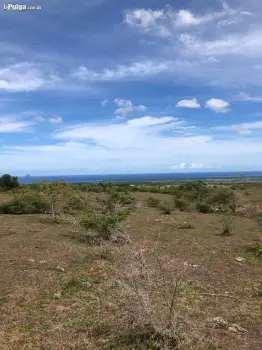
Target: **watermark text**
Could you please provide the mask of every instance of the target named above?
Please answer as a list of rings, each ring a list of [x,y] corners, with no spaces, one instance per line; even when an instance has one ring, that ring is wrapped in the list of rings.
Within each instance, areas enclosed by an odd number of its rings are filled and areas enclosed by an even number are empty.
[[[36,10],[41,10],[41,6],[39,5],[31,5],[19,4],[15,4],[7,3],[9,4],[4,4],[4,10],[7,11],[19,11]]]

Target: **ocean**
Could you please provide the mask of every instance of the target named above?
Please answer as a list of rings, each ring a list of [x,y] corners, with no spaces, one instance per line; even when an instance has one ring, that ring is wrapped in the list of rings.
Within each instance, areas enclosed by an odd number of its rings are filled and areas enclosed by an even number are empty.
[[[19,182],[22,184],[30,184],[44,180],[49,182],[60,181],[64,181],[70,183],[86,183],[113,182],[130,182],[143,181],[143,182],[176,180],[191,179],[219,179],[242,178],[257,178],[262,177],[262,171],[246,171],[241,172],[201,172],[195,173],[165,173],[139,174],[99,175],[70,175],[48,176],[29,176],[19,177]]]

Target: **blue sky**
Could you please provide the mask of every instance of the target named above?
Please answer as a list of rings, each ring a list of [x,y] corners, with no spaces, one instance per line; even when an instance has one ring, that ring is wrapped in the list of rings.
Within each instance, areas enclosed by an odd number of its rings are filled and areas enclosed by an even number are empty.
[[[249,170],[262,170],[262,3],[258,0],[230,0],[226,2],[213,0],[173,1],[166,3],[162,0],[79,0],[74,3],[68,0],[21,0],[20,4],[40,5],[43,9],[36,11],[0,11],[0,171],[21,175],[62,174],[126,173]]]

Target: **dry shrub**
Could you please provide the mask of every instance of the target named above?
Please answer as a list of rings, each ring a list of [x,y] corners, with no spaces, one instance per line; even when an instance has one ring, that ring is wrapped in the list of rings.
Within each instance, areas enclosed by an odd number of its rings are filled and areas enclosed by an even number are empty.
[[[126,335],[120,334],[117,340],[117,345],[127,349],[194,349],[196,344],[200,342],[200,337],[196,326],[187,317],[183,311],[182,315],[179,303],[184,297],[182,293],[184,282],[185,265],[175,266],[173,260],[160,258],[157,252],[157,248],[150,249],[146,243],[141,247],[135,245],[131,242],[126,253],[126,258],[128,263],[124,269],[119,269],[119,262],[116,267],[116,272],[120,293],[119,299],[125,301],[121,307],[122,314],[118,315],[121,324],[125,324],[129,331]]]

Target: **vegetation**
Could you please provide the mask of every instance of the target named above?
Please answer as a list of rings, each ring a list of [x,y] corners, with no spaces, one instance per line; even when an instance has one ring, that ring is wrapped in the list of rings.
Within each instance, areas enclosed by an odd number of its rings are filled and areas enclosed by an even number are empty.
[[[18,177],[12,176],[8,174],[5,174],[0,177],[0,190],[8,190],[13,189],[19,187]]]
[[[149,207],[158,207],[160,203],[161,202],[159,198],[154,197],[150,196],[149,198],[148,196],[147,203]]]
[[[138,184],[131,186],[124,184],[69,184],[62,182],[48,183],[42,182],[31,185],[22,185],[0,191],[0,227],[1,263],[0,308],[2,308],[1,339],[2,349],[67,349],[117,349],[121,350],[148,349],[202,350],[206,349],[262,349],[261,311],[262,303],[261,265],[262,249],[261,239],[262,185],[206,183],[202,181],[189,181],[181,184]]]
[[[176,198],[174,199],[175,207],[177,208],[181,211],[185,211],[188,210],[189,206],[189,204],[187,200],[185,199]]]
[[[197,210],[201,213],[207,214],[205,213],[211,213],[213,211],[211,205],[205,202],[197,202],[196,205]]]

